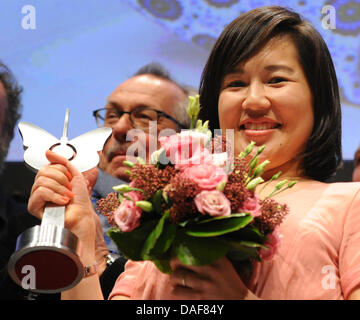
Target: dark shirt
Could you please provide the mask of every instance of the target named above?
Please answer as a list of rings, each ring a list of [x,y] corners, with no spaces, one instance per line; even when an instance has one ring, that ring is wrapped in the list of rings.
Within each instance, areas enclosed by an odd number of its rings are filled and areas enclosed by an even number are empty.
[[[39,224],[41,221],[28,213],[26,204],[17,202],[4,192],[0,186],[0,271],[0,300],[8,299],[13,300],[22,300],[33,299],[38,296],[27,291],[13,281],[8,273],[8,262],[12,254],[16,249],[16,242],[19,235],[27,229]],[[42,298],[47,299],[55,299],[59,297],[58,295],[51,294],[53,295],[41,295]]]
[[[105,270],[100,278],[100,282],[102,289],[103,294],[105,299],[106,299],[112,290],[119,275],[123,272],[125,264],[127,260],[120,254],[115,244],[107,234],[108,230],[112,227],[108,224],[107,218],[97,212],[97,201],[101,199],[106,197],[110,193],[115,191],[111,187],[122,184],[126,184],[127,182],[114,177],[107,174],[98,167],[98,176],[97,181],[93,189],[91,200],[95,210],[99,215],[102,225],[103,233],[107,248],[110,252],[118,255],[119,256],[112,265],[108,266]]]
[[[103,171],[98,167],[98,177],[95,185],[93,189],[91,198],[93,206],[95,210],[98,214],[100,218],[102,226],[105,242],[109,251],[110,252],[119,254],[118,250],[114,242],[110,238],[107,234],[108,231],[111,227],[108,222],[106,217],[98,213],[97,208],[97,201],[101,199],[106,197],[110,193],[115,191],[111,187],[122,184],[126,184],[128,183],[115,177],[109,175]]]

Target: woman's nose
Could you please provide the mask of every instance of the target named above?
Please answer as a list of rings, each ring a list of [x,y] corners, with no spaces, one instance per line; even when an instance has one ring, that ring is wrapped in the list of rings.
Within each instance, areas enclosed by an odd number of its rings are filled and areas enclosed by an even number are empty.
[[[263,84],[261,83],[256,82],[250,84],[245,92],[245,97],[243,101],[242,106],[245,111],[254,112],[267,112],[270,107],[271,107],[271,103],[269,98],[266,93],[266,91]]]

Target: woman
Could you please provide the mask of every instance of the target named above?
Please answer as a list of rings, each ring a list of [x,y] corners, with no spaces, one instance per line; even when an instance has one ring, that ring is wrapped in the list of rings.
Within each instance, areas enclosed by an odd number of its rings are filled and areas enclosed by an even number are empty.
[[[202,119],[210,119],[215,129],[219,123],[221,129],[235,129],[235,152],[240,152],[252,139],[258,145],[267,144],[263,157],[272,161],[264,175],[268,178],[281,169],[283,177],[300,180],[294,187],[279,194],[275,198],[290,205],[291,212],[279,228],[283,236],[279,252],[272,261],[257,264],[250,282],[245,286],[230,262],[224,258],[209,266],[199,267],[182,266],[177,260],[171,261],[174,272],[171,276],[160,273],[151,262],[128,262],[125,272],[119,277],[110,298],[117,299],[354,299],[360,298],[360,238],[355,227],[360,224],[360,185],[351,183],[327,184],[323,182],[334,173],[341,162],[340,109],[337,80],[329,52],[321,37],[311,25],[304,21],[295,13],[280,7],[266,7],[251,11],[239,17],[226,27],[216,43],[203,72],[200,92],[203,109]],[[84,265],[93,264],[95,257],[94,234],[85,182],[81,175],[65,160],[48,152],[48,159],[55,164],[40,171],[34,185],[28,209],[39,217],[45,201],[51,201],[57,204],[67,204],[67,225],[83,242],[84,250],[81,256]],[[63,298],[102,298],[97,274],[82,280],[78,286],[63,294]],[[70,181],[74,198],[65,197]],[[69,170],[73,179],[66,177]]]

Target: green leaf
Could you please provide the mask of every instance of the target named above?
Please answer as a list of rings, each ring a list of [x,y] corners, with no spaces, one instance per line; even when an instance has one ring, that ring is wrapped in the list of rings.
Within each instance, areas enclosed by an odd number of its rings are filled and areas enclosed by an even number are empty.
[[[243,217],[249,215],[248,213],[235,213],[228,216],[222,216],[214,217],[207,219],[202,220],[198,223],[205,223],[218,220],[229,219],[236,217]]]
[[[168,259],[164,260],[153,260],[153,262],[160,271],[166,274],[171,274],[172,272],[172,270],[170,264],[170,260]]]
[[[161,206],[162,198],[162,192],[161,190],[157,190],[153,198],[153,203],[156,213],[160,215],[162,212]]]
[[[118,248],[121,253],[127,258],[133,260],[142,260],[141,249],[143,246],[146,239],[151,231],[156,227],[157,221],[155,220],[151,220],[144,223],[139,227],[130,232],[123,232],[117,228],[113,228],[108,231],[108,234],[113,241],[114,241]]]
[[[252,225],[247,225],[247,226],[241,229],[231,233],[224,235],[223,237],[225,240],[234,242],[243,240],[244,241],[250,241],[262,244],[265,240],[265,236],[261,234],[259,230],[255,227]]]
[[[148,251],[143,257],[146,259],[154,260],[157,259],[162,259],[171,246],[175,237],[176,233],[176,225],[166,221],[162,232],[160,236],[157,240],[153,248]]]
[[[229,248],[229,244],[224,241],[214,238],[197,238],[189,236],[182,231],[177,233],[174,242],[173,249],[176,255],[183,264],[187,265],[191,265],[198,266],[210,264],[222,257],[228,252]]]
[[[187,227],[185,233],[191,236],[198,237],[212,237],[219,236],[236,231],[243,228],[251,222],[254,218],[249,214],[244,214],[236,214],[229,216],[213,218],[214,219],[205,220]]]
[[[135,201],[135,205],[141,209],[146,212],[151,212],[153,210],[153,206],[151,202],[149,201],[143,200],[139,200],[141,201]]]
[[[164,229],[153,250],[156,253],[163,253],[170,249],[171,246],[175,238],[177,227],[173,224],[169,222],[166,222]]]
[[[253,258],[258,259],[258,251],[262,248],[267,249],[267,248],[263,243],[263,238],[258,240],[260,240],[260,242],[252,241],[241,240],[237,241],[232,240],[228,241],[228,242],[231,247],[231,248],[228,253],[227,256],[233,260],[240,261],[246,260],[250,258]]]
[[[238,241],[239,245],[252,248],[266,248],[263,244],[255,242],[247,241]]]
[[[257,257],[258,248],[250,247],[238,245],[233,247],[236,247],[231,249],[230,249],[227,255],[228,258],[234,261],[242,261],[247,260],[252,257],[255,258]]]
[[[169,217],[170,216],[170,212],[169,211],[165,211],[164,215],[160,219],[155,227],[150,233],[147,238],[144,244],[141,252],[141,256],[142,256],[144,260],[152,259],[151,255],[151,251],[155,246],[161,235],[163,231],[165,222]],[[164,237],[159,246],[158,251],[162,250],[161,249],[161,244],[164,248],[169,245],[168,244],[167,240],[168,240],[167,234],[170,238],[172,233],[176,232],[170,227]],[[172,242],[172,238],[171,241],[169,242]]]

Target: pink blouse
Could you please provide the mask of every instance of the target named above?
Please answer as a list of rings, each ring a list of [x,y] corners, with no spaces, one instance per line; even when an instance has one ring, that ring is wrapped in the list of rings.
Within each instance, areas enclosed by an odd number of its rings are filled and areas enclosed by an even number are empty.
[[[360,183],[339,183],[327,184],[312,181],[294,186],[294,191],[285,192],[276,198],[279,202],[286,202],[290,208],[290,212],[279,228],[282,235],[280,248],[278,254],[270,261],[263,261],[257,264],[254,270],[253,278],[249,288],[255,295],[262,299],[347,299],[349,294],[360,285]],[[169,284],[168,276],[160,272],[151,261],[141,262],[128,261],[124,271],[119,277],[109,298],[119,295],[127,296],[132,299],[159,299],[160,295]]]

